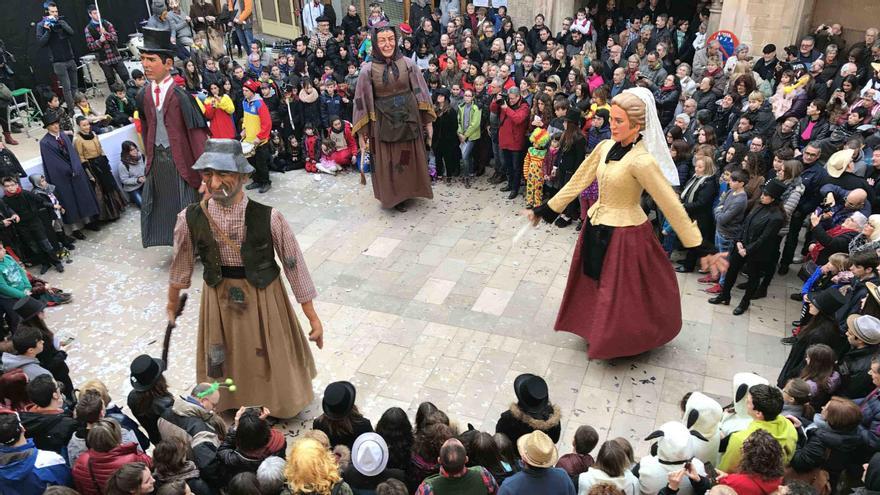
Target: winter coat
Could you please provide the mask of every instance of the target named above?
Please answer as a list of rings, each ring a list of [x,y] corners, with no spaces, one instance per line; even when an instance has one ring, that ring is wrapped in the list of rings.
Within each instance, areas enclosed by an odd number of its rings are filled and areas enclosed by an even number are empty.
[[[513,151],[525,151],[527,142],[526,137],[529,124],[529,106],[524,102],[520,102],[515,108],[510,106],[503,107],[499,105],[497,100],[492,100],[490,107],[490,112],[499,115],[500,119],[499,136],[498,134],[499,149]]]
[[[793,151],[798,148],[798,137],[796,131],[787,134],[783,134],[778,126],[770,138],[768,145],[769,150],[774,153],[783,148],[788,148]]]
[[[784,214],[777,208],[760,205],[752,210],[747,216],[743,224],[743,229],[740,236],[733,241],[741,241],[751,261],[766,261],[778,255],[778,233],[784,222]]]
[[[62,149],[54,137],[47,133],[40,141],[40,149],[46,180],[56,187],[55,194],[64,208],[63,218],[65,224],[71,224],[79,222],[85,222],[99,214],[99,209],[96,197],[83,168],[79,157],[70,139],[64,132],[59,135],[65,145]]]
[[[825,424],[809,432],[809,437],[805,445],[796,451],[790,462],[790,468],[799,473],[805,473],[818,468],[825,469],[829,473],[831,486],[836,486],[837,481],[844,472],[850,475],[850,479],[857,479],[861,476],[863,463],[869,453],[867,447],[857,427],[846,431],[835,430]]]
[[[480,138],[480,125],[482,116],[480,108],[475,104],[471,104],[470,111],[469,124],[466,130],[463,126],[463,116],[464,108],[466,104],[462,103],[458,108],[457,118],[458,124],[457,133],[464,135],[466,141],[475,141]]]
[[[736,123],[739,119],[740,113],[735,105],[727,109],[723,108],[720,103],[716,103],[713,121],[713,126],[715,129],[716,135],[721,139],[729,134],[731,130],[736,129]]]
[[[364,433],[368,433],[374,431],[370,420],[362,417],[352,421],[352,433],[348,434],[332,434],[328,427],[324,423],[323,419],[319,416],[313,423],[312,429],[323,431],[328,436],[331,446],[344,445],[351,449],[357,437]]]
[[[873,355],[877,353],[878,349],[878,345],[871,345],[858,349],[852,349],[841,357],[838,361],[838,367],[841,377],[841,386],[836,393],[843,397],[853,399],[866,396],[874,387],[868,372]],[[865,296],[861,296],[858,300]]]
[[[858,231],[839,227],[827,230],[819,223],[812,230],[813,240],[821,246],[811,250],[810,255],[817,254],[814,260],[819,266],[824,265],[832,254],[839,253],[848,253],[849,243],[858,235]]]
[[[744,429],[731,434],[727,447],[718,466],[719,470],[729,473],[737,471],[742,459],[742,446],[744,441],[755,431],[759,429],[765,430],[779,442],[782,449],[785,463],[787,464],[794,454],[798,437],[798,433],[790,421],[781,415],[769,421],[759,420],[754,420]]]
[[[796,178],[786,181],[787,188],[780,199],[785,215],[785,222],[779,233],[780,237],[787,235],[789,230],[791,215],[796,209],[805,189],[800,176]]]
[[[236,450],[236,433],[234,429],[230,429],[217,451],[217,455],[224,479],[222,485],[227,484],[236,475],[243,472],[251,472],[256,473],[258,467],[266,457],[275,456],[286,458],[286,442],[279,430],[272,429],[269,444],[257,452],[244,453]]]
[[[741,232],[746,210],[747,198],[744,192],[733,194],[731,189],[722,194],[722,198],[714,210],[714,214],[717,233],[726,239],[733,239],[739,237]]]
[[[561,418],[561,411],[558,405],[551,405],[552,409],[546,419],[535,418],[524,411],[514,402],[508,410],[502,413],[496,424],[496,433],[504,433],[514,445],[521,436],[528,434],[536,430],[544,431],[555,443],[559,441],[561,430],[560,420]]]
[[[776,121],[768,101],[765,100],[760,108],[754,111],[750,110],[744,111],[743,116],[749,117],[753,125],[752,129],[740,135],[740,142],[745,142],[750,141],[753,137],[758,136],[768,137],[772,134]]]
[[[174,400],[171,395],[166,395],[153,398],[148,408],[144,411],[138,412],[137,405],[141,396],[148,392],[140,392],[133,390],[129,393],[127,400],[127,406],[133,413],[137,421],[147,433],[152,444],[158,444],[161,439],[157,423],[160,417],[166,409],[170,408]]]
[[[875,388],[872,392],[862,399],[856,399],[855,401],[860,407],[862,414],[862,420],[858,429],[858,433],[862,441],[867,447],[873,451],[880,451],[880,388]]]
[[[654,93],[655,100],[659,119],[662,127],[665,128],[675,119],[675,111],[679,102],[680,92],[677,88],[668,89],[658,88]]]
[[[32,439],[28,439],[25,444],[17,447],[0,445],[0,493],[6,493],[22,495],[42,495],[47,486],[53,485],[72,486],[71,473],[62,456],[54,452],[39,450],[35,447]]]
[[[704,91],[697,89],[691,97],[697,101],[697,113],[701,110],[708,110],[713,117],[716,109],[716,103],[720,96],[712,87],[709,91]]]
[[[526,468],[507,479],[498,490],[498,495],[532,495],[536,494],[575,495],[576,491],[570,479],[564,470],[557,468],[542,468],[526,467]]]
[[[30,357],[6,352],[2,354],[2,369],[4,373],[19,368],[24,372],[29,382],[38,376],[45,374],[52,374],[40,365],[39,360],[35,357]]]
[[[101,495],[108,480],[118,469],[127,464],[135,462],[145,463],[148,467],[152,467],[152,459],[147,455],[138,451],[136,442],[119,445],[108,452],[100,452],[90,449],[79,456],[72,470],[75,486],[81,495]]]
[[[26,437],[33,439],[36,446],[42,450],[48,450],[65,455],[67,446],[78,426],[78,422],[67,413],[60,411],[44,412],[38,409],[31,408],[24,412],[20,413],[21,423],[26,431]]]
[[[88,432],[85,428],[85,425],[81,425],[80,429],[74,433],[67,447],[67,457],[70,465],[74,465],[79,457],[88,450],[86,443],[86,437]],[[138,438],[133,431],[122,427],[121,440],[120,444],[122,445],[133,442],[138,443]],[[143,452],[143,449],[139,449],[139,452]]]
[[[158,422],[158,428],[163,439],[175,436],[185,438],[187,444],[191,445],[192,453],[191,459],[200,472],[200,478],[219,485],[222,476],[217,456],[217,451],[223,438],[226,434],[226,424],[214,413],[205,409],[199,404],[188,398],[176,397],[171,407],[165,410]]]
[[[575,484],[577,484],[577,479],[580,474],[586,472],[594,463],[594,458],[588,454],[583,455],[576,452],[573,452],[560,457],[555,467],[563,469],[572,477]]]
[[[698,185],[693,185],[696,189],[693,193],[692,200],[682,199],[684,207],[690,218],[696,222],[704,239],[713,239],[715,232],[715,221],[712,206],[718,195],[718,182],[715,176],[708,176]],[[700,177],[695,176],[690,180],[695,182],[700,180]],[[691,182],[682,187],[683,191],[687,191],[687,187]]]
[[[777,490],[782,483],[783,477],[766,480],[753,474],[733,473],[721,479],[718,483],[733,488],[738,495],[769,495]]]
[[[213,495],[217,492],[202,478],[202,474],[193,461],[186,461],[185,465],[178,472],[172,473],[166,473],[154,472],[153,475],[156,481],[155,488],[157,492],[160,487],[166,484],[176,481],[184,481],[188,486],[193,495]]]
[[[802,149],[811,141],[817,141],[822,140],[830,136],[830,125],[827,119],[823,117],[816,121],[809,136],[803,136],[806,129],[809,124],[811,119],[808,116],[801,119],[800,120],[795,132],[798,142],[798,149]]]
[[[342,98],[337,94],[331,95],[323,92],[320,96],[320,123],[322,128],[329,128],[331,123],[329,117],[334,116],[339,117],[342,109]]]

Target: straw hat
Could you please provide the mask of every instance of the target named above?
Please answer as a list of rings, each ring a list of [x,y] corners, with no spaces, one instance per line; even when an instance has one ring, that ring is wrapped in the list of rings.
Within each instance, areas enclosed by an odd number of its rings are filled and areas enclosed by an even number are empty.
[[[543,431],[537,430],[522,436],[517,440],[517,447],[523,461],[530,466],[540,468],[546,468],[553,467],[556,463],[558,459],[558,453],[555,445],[551,439]]]

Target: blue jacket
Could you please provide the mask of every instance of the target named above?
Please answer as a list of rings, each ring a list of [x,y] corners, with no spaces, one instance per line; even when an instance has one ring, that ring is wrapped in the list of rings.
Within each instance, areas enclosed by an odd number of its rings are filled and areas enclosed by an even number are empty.
[[[567,495],[575,495],[576,491],[570,477],[562,468],[540,468],[526,467],[523,471],[519,472],[505,480],[498,491],[498,495],[525,495],[540,494]]]
[[[322,92],[319,98],[320,104],[320,111],[321,125],[323,129],[328,129],[330,126],[330,117],[332,116],[341,117],[342,107],[342,101],[340,96],[336,95],[328,95]]]
[[[62,457],[54,452],[36,449],[32,439],[27,439],[26,444],[19,447],[0,446],[0,493],[13,493],[21,495],[42,495],[47,486],[54,485],[72,486],[72,480],[70,471]]]
[[[862,420],[858,430],[859,435],[865,443],[871,450],[876,451],[880,448],[880,396],[877,388],[866,397],[853,401],[861,407],[862,416]]]
[[[829,176],[826,170],[824,163],[816,162],[811,165],[803,169],[801,176],[805,189],[797,208],[801,213],[808,214],[817,208],[822,200],[820,189],[828,180]]]

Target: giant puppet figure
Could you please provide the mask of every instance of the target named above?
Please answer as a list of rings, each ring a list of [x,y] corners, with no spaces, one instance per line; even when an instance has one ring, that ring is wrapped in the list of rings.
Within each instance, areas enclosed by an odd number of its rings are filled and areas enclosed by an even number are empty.
[[[142,246],[147,247],[173,245],[173,232],[177,214],[188,205],[198,200],[198,192],[201,182],[200,176],[192,167],[196,160],[201,155],[209,133],[205,119],[192,97],[182,88],[175,84],[170,74],[173,65],[174,47],[170,42],[170,31],[144,28],[144,47],[140,49],[145,76],[149,81],[138,94],[137,103],[146,158],[146,179],[143,189],[143,204],[141,210],[141,224]]]
[[[169,323],[174,323],[179,307],[179,291],[189,287],[197,252],[204,266],[196,361],[197,382],[215,381],[222,377],[233,377],[237,388],[235,394],[225,394],[216,406],[218,411],[249,405],[260,405],[268,409],[273,417],[288,418],[298,415],[313,399],[312,379],[317,375],[308,340],[315,341],[319,349],[323,346],[323,327],[312,303],[316,292],[302,253],[288,223],[279,211],[248,199],[242,189],[253,169],[243,155],[240,141],[228,139],[210,139],[194,167],[200,174],[210,198],[191,205],[179,213],[174,231],[174,257],[171,265],[167,306]],[[310,324],[308,339],[303,333],[282,281],[282,273]],[[281,267],[274,261],[277,253]]]
[[[357,83],[354,103],[352,132],[357,135],[363,150],[368,144],[372,155],[372,182],[374,194],[383,207],[405,211],[404,202],[412,197],[433,198],[427,163],[426,140],[430,142],[433,132],[432,123],[436,117],[426,83],[419,69],[409,58],[402,56],[398,48],[396,32],[391,26],[375,29],[372,35],[372,61],[363,64]]]
[[[540,218],[550,222],[597,179],[599,188],[599,199],[590,209],[575,250],[555,329],[575,333],[589,341],[589,358],[607,359],[636,355],[663,345],[679,334],[682,323],[679,291],[676,277],[640,203],[642,192],[648,191],[686,248],[701,246],[702,237],[696,223],[690,220],[671,184],[678,185],[678,178],[658,118],[652,94],[645,88],[634,88],[617,95],[613,100],[610,114],[612,138],[601,142],[582,163],[569,182],[546,204],[523,212],[536,225]]]

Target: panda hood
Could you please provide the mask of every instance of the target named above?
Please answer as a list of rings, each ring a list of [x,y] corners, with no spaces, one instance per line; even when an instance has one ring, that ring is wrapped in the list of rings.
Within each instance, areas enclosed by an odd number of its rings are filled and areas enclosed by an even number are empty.
[[[685,412],[682,421],[686,426],[698,432],[708,439],[714,437],[719,431],[719,425],[721,421],[723,412],[721,405],[713,399],[700,392],[693,392],[686,402]]]

